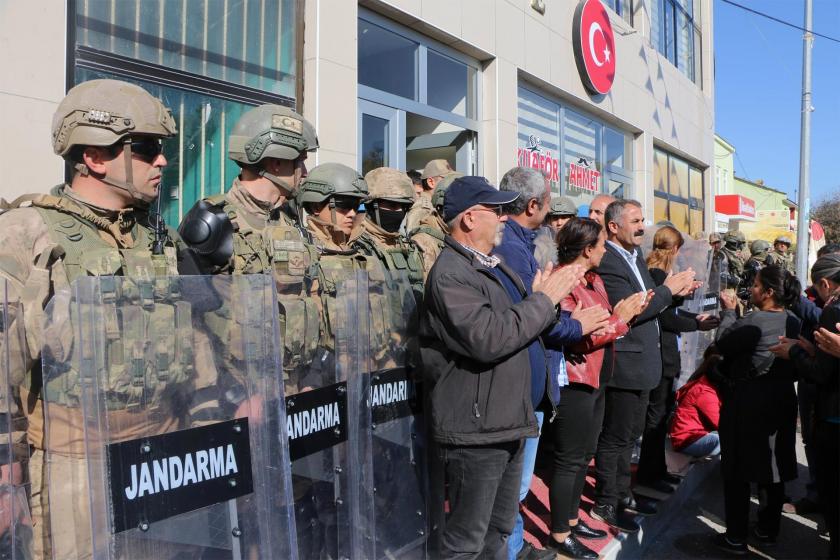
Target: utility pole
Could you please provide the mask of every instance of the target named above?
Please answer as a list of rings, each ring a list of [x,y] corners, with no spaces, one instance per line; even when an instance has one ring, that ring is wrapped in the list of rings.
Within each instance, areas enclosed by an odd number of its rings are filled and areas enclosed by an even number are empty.
[[[797,242],[795,266],[796,273],[804,287],[808,282],[808,252],[810,244],[810,135],[811,113],[813,109],[811,101],[811,77],[813,36],[812,32],[812,0],[805,0],[805,32],[803,39],[802,109],[801,116],[800,161],[798,202],[797,237]]]

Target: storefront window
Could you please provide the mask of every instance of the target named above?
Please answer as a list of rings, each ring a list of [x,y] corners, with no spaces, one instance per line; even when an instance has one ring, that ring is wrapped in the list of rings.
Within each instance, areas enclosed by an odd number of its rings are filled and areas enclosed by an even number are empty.
[[[294,107],[297,85],[297,2],[293,0],[264,1],[230,0],[223,2],[195,1],[77,0],[73,78],[75,83],[100,78],[112,78],[136,83],[158,97],[172,110],[178,129],[177,137],[167,140],[164,149],[168,164],[163,173],[161,206],[167,223],[175,226],[198,199],[225,191],[239,172],[238,166],[227,158],[227,138],[240,115],[255,104],[272,103]]]
[[[703,184],[702,171],[676,156],[657,149],[654,153],[654,222],[666,220],[671,222],[683,233],[692,234],[702,231],[704,226]]]
[[[543,169],[550,178],[552,191],[572,198],[578,206],[586,206],[598,193],[608,193],[618,197],[630,196],[632,192],[632,136],[582,112],[561,105],[524,87],[519,87],[517,164]]]
[[[359,83],[383,91],[411,99],[417,99],[417,71],[416,64],[418,44],[408,39],[365,20],[358,19],[358,61]]]

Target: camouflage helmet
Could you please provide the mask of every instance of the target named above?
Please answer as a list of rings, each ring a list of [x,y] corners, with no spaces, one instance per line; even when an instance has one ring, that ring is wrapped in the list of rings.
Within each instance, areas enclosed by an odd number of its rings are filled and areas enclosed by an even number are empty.
[[[309,121],[304,119],[303,122],[303,135],[307,145],[306,151],[311,152],[317,151],[319,147],[319,142],[315,128]]]
[[[745,243],[746,239],[742,231],[735,230],[729,230],[724,237],[724,243]]]
[[[444,196],[446,191],[455,179],[465,176],[464,174],[459,172],[451,172],[443,177],[435,186],[431,199],[432,205],[436,208],[442,208],[444,201]]]
[[[59,104],[52,121],[52,142],[54,153],[66,158],[74,146],[110,146],[128,136],[139,135],[170,137],[176,135],[176,124],[169,109],[158,99],[139,86],[114,79],[98,79],[81,83],[71,89]]]
[[[751,255],[756,255],[765,252],[769,251],[771,245],[767,241],[762,239],[758,239],[753,241],[750,245],[750,251]]]
[[[403,172],[393,168],[385,167],[380,167],[370,171],[365,175],[364,180],[368,187],[368,195],[367,200],[385,200],[408,205],[414,203],[415,192],[413,184],[410,178]]]
[[[563,196],[551,196],[550,208],[548,214],[550,216],[559,216],[568,215],[573,216],[577,215],[577,208],[573,201],[569,197]]]
[[[286,107],[273,104],[264,104],[245,112],[235,124],[229,138],[228,155],[231,160],[247,165],[253,165],[269,157],[284,160],[296,160],[302,153],[310,150],[308,135],[317,142],[313,128],[297,113]]]
[[[345,165],[338,163],[324,163],[313,168],[301,184],[297,197],[298,204],[323,202],[333,196],[342,196],[364,198],[368,195],[368,187],[363,177],[355,170]]]
[[[792,242],[790,238],[786,236],[782,235],[776,238],[773,245],[782,243],[783,244],[787,244],[788,246],[792,246]]]

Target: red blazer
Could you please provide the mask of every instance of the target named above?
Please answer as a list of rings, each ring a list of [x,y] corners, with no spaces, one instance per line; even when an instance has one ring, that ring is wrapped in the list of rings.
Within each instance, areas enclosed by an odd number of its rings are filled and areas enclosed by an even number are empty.
[[[592,334],[585,336],[580,342],[564,347],[568,377],[570,383],[580,383],[598,389],[600,380],[600,374],[603,363],[606,347],[628,332],[629,326],[614,313],[610,318],[609,323],[615,332],[599,336]],[[586,284],[579,284],[560,304],[563,310],[573,312],[579,301],[585,309],[599,304],[608,311],[612,312],[603,281],[599,275],[593,271],[588,271],[585,276]]]
[[[721,402],[716,388],[708,382],[708,378],[704,375],[687,383],[677,391],[676,396],[677,404],[670,431],[672,446],[677,452],[712,431],[718,430]]]

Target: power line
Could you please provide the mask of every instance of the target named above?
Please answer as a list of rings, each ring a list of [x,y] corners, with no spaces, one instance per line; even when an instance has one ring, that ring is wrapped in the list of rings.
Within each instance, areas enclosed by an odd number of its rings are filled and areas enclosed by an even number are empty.
[[[731,0],[720,0],[723,2],[752,13],[801,31],[812,34],[812,35],[823,38],[836,43],[840,43],[840,39],[819,33],[781,19],[737,3]]]

